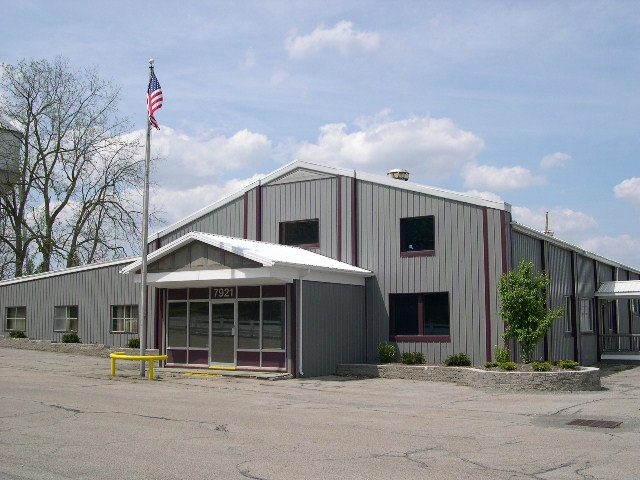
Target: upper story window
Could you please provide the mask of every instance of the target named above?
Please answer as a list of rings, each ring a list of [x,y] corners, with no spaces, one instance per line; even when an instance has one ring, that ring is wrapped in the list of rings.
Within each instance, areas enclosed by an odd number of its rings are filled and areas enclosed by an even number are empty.
[[[432,215],[428,216],[400,218],[400,232],[401,256],[426,256],[435,254],[435,217]]]
[[[280,222],[280,237],[279,242],[280,244],[304,247],[309,248],[316,248],[320,246],[319,233],[319,219],[310,219],[312,220],[307,220],[287,222]]]
[[[18,307],[6,307],[6,322],[5,326],[7,331],[26,331],[26,306],[20,306]]]
[[[59,332],[78,332],[78,305],[74,306],[56,306],[54,312],[54,331]]]

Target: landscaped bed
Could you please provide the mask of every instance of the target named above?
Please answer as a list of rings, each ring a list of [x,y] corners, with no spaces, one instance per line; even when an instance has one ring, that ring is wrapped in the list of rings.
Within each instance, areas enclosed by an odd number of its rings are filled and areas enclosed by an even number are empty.
[[[600,369],[591,367],[578,367],[574,370],[557,368],[544,372],[533,371],[531,364],[519,364],[515,371],[506,371],[495,368],[454,367],[439,365],[408,365],[396,363],[387,364],[339,364],[337,370],[338,375],[372,378],[392,378],[427,381],[435,381],[448,382],[480,388],[496,389],[518,391],[592,391],[601,389],[600,380]]]

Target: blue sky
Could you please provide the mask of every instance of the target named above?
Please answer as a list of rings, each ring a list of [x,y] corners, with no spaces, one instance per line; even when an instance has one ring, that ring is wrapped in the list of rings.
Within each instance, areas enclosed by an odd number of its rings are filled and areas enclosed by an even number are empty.
[[[140,134],[145,128],[145,99],[149,58],[155,58],[156,73],[164,92],[164,107],[155,115],[162,129],[153,134],[152,151],[162,158],[152,174],[157,185],[152,192],[152,202],[163,210],[166,225],[297,158],[382,174],[392,168],[408,168],[413,182],[500,199],[511,204],[514,221],[542,230],[546,211],[557,237],[609,258],[640,269],[640,2],[634,1],[339,1],[110,1],[106,2],[1,0],[3,40],[0,44],[0,61],[11,64],[23,59],[67,57],[73,67],[98,66],[101,76],[122,86],[120,112],[133,121],[132,134]]]

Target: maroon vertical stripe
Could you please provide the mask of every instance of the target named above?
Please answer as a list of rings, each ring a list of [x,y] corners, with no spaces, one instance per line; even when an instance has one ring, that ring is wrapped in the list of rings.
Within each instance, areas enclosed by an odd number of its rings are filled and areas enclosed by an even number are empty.
[[[337,256],[339,261],[343,261],[342,254],[342,176],[338,176],[337,179]]]
[[[248,192],[245,192],[243,201],[244,203],[243,208],[244,206],[244,217],[243,234],[243,238],[246,239],[248,238],[248,209],[249,211],[248,204],[249,201],[248,196]]]
[[[262,241],[262,186],[258,185],[256,189],[256,241]]]
[[[486,346],[486,361],[491,361],[491,316],[490,301],[491,297],[490,286],[489,256],[488,233],[488,211],[487,207],[483,207],[483,229],[484,251],[484,272],[485,294],[485,318],[486,332],[485,336]]]

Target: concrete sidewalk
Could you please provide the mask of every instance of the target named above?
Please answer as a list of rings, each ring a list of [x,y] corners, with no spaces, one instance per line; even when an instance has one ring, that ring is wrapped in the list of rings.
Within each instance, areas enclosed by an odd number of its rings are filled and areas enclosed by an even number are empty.
[[[0,479],[181,479],[185,478],[324,479],[430,478],[437,479],[638,479],[640,432],[640,368],[604,372],[601,391],[573,393],[504,393],[444,383],[381,379],[357,380],[339,377],[273,381],[265,379],[221,376],[206,370],[188,376],[181,370],[156,368],[157,382],[140,378],[138,362],[118,363],[118,375],[111,378],[109,359],[77,355],[0,348]],[[568,424],[579,419],[621,422],[615,429]]]

